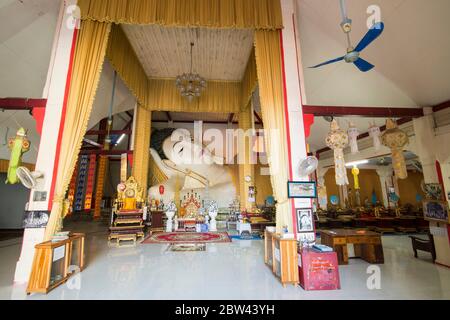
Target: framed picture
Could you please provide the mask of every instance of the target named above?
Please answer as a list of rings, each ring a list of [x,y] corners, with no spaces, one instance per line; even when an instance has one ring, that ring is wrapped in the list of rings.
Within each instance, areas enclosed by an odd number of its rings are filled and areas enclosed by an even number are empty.
[[[297,215],[297,217],[298,233],[313,232],[314,232],[314,226],[313,209],[311,208],[302,208],[300,209],[296,209]]]
[[[314,182],[306,181],[308,182],[296,181],[291,181],[293,182],[288,182],[288,197],[291,198],[316,198],[317,196],[317,192],[316,183]]]
[[[30,229],[44,228],[46,227],[49,220],[50,212],[51,211],[25,211],[22,224],[23,228],[32,228]]]
[[[447,202],[434,200],[426,200],[428,201],[423,201],[423,207],[424,219],[430,221],[432,221],[448,223],[450,222],[449,217],[449,211],[448,207]]]

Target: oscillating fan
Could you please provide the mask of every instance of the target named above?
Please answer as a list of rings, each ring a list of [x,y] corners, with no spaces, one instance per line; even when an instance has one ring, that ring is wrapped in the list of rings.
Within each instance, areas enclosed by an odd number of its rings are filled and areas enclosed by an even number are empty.
[[[343,21],[342,20],[341,26],[343,30],[347,37],[348,48],[347,49],[347,54],[343,56],[314,66],[309,68],[316,68],[330,64],[342,61],[343,60],[348,63],[353,63],[360,71],[365,72],[369,71],[375,67],[373,65],[360,57],[360,53],[375,40],[381,35],[384,30],[384,23],[382,22],[375,23],[355,48],[352,45],[350,37],[350,33],[352,28],[352,20],[347,17],[347,13],[345,4],[345,0],[340,0],[341,12],[342,17]]]
[[[308,157],[300,163],[300,167],[299,169],[300,175],[304,177],[308,176],[316,170],[318,166],[318,160],[317,158],[313,156],[310,156]]]
[[[39,172],[31,172],[28,168],[24,167],[19,167],[17,170],[17,175],[20,181],[26,188],[31,189],[36,189],[40,186],[40,182],[43,182],[43,173]]]

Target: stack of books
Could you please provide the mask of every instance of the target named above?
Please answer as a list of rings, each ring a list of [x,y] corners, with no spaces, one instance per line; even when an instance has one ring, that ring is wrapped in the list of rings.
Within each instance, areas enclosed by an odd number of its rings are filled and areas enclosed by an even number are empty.
[[[333,249],[330,247],[324,245],[318,244],[316,244],[312,246],[313,249],[319,252],[333,252]]]
[[[63,241],[69,239],[70,234],[69,230],[68,232],[59,232],[54,235],[51,240],[52,242],[56,242]]]

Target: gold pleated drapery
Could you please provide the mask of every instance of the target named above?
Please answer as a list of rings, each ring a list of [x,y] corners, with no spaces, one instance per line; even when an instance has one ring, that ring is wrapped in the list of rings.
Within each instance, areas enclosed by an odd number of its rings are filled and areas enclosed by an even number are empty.
[[[256,63],[255,53],[254,49],[253,49],[248,62],[241,84],[241,92],[242,98],[241,111],[250,106],[249,103],[256,88],[258,84],[257,70]]]
[[[246,133],[242,136],[241,136],[238,142],[239,150],[238,148],[239,154],[243,159],[245,163],[239,163],[239,189],[241,208],[245,210],[250,210],[254,204],[249,202],[249,187],[254,185],[254,164],[251,157],[252,155],[252,136],[249,131],[255,127],[252,124],[253,117],[252,116],[252,110],[251,103],[249,103],[245,110],[239,113],[239,129]],[[246,181],[247,176],[251,178],[251,181]],[[239,155],[238,158],[239,161]]]
[[[111,24],[91,21],[83,21],[81,27],[77,40],[73,64],[72,75],[66,110],[57,174],[54,197],[54,201],[50,217],[45,233],[45,240],[49,240],[59,227],[62,218],[64,206],[64,199],[77,161],[83,138],[86,132],[89,118],[98,84],[107,46]]]
[[[132,174],[144,192],[145,192],[144,196],[146,199],[146,193],[148,182],[148,173],[150,160],[149,156],[151,133],[152,112],[142,106],[138,105],[137,109],[136,118],[136,125],[134,143],[133,159],[133,163]]]
[[[288,156],[288,151],[284,104],[282,68],[280,35],[280,31],[255,31],[255,50],[262,115],[262,119],[264,123],[265,135],[265,147],[270,165],[271,179],[274,195],[277,202],[277,211],[276,220],[277,231],[280,232],[283,226],[288,226],[289,232],[293,232],[293,223],[289,208],[289,201],[287,191],[287,183],[289,179],[288,166],[289,161]]]
[[[273,30],[282,28],[282,16],[280,0],[126,0],[79,0],[78,4],[81,9],[82,20],[92,20],[104,22],[112,22],[118,24],[138,24],[142,25],[157,24],[169,27],[203,27],[216,28],[259,29]]]
[[[128,39],[120,26],[121,25],[113,25],[112,27],[108,49],[106,55],[111,64],[125,84],[141,105],[146,106],[148,105],[149,88],[148,87],[148,78]]]
[[[182,97],[175,84],[175,80],[167,80],[151,79],[149,82],[149,94],[147,107],[151,110],[156,111],[187,112],[203,112],[226,113],[238,113],[241,102],[240,87],[240,82],[219,82],[209,81],[208,86],[201,97],[191,102]]]

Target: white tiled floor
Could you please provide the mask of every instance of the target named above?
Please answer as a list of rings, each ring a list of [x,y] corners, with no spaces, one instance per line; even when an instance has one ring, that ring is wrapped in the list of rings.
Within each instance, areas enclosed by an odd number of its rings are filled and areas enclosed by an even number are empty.
[[[383,237],[385,264],[381,266],[381,290],[369,290],[365,284],[369,275],[365,272],[370,264],[358,259],[352,259],[348,266],[340,266],[340,272],[342,289],[337,291],[308,292],[290,285],[284,289],[263,261],[263,241],[243,241],[235,240],[231,243],[207,244],[207,252],[194,252],[188,253],[166,252],[167,245],[148,244],[119,248],[107,245],[107,234],[101,226],[91,225],[87,240],[87,267],[79,277],[80,289],[75,289],[78,279],[73,279],[69,285],[63,285],[46,295],[34,295],[27,298],[24,293],[25,288],[21,285],[12,286],[15,265],[20,252],[20,239],[0,242],[0,299],[178,299],[354,299],[450,299],[450,269],[432,264],[428,255],[423,253],[418,260],[413,257],[410,240],[407,236],[389,236]],[[80,224],[70,229],[83,229],[84,225]]]

